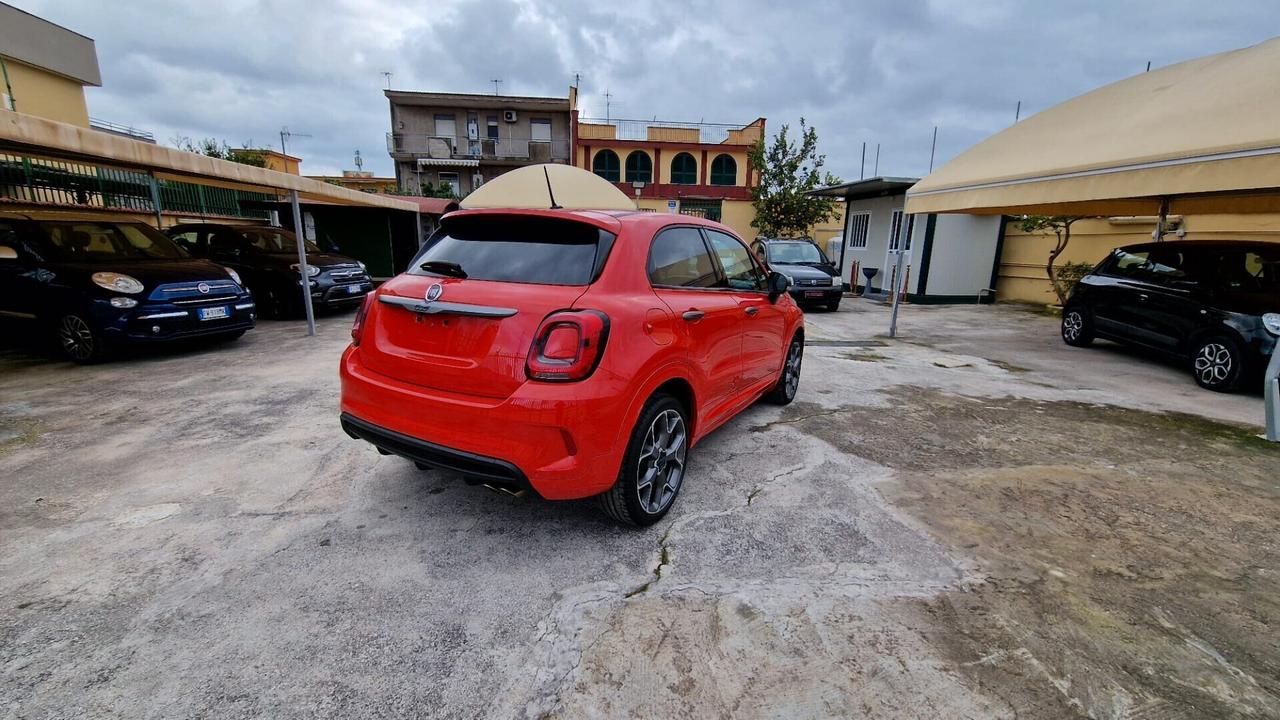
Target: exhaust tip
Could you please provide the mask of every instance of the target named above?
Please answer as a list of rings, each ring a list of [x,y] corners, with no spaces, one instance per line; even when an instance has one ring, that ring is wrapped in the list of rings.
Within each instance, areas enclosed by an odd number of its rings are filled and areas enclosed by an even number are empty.
[[[518,498],[522,498],[527,494],[526,490],[519,488],[513,488],[501,485],[497,485],[489,483],[481,483],[482,486],[496,493]]]

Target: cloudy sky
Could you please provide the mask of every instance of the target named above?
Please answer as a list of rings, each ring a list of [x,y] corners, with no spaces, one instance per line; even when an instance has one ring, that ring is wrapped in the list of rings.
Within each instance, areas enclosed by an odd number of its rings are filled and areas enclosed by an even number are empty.
[[[859,177],[862,142],[869,144],[866,176],[872,176],[875,146],[880,143],[879,174],[914,176],[928,172],[932,127],[939,126],[936,166],[1012,121],[1019,99],[1024,117],[1092,88],[1156,67],[1259,42],[1280,33],[1280,9],[1273,0],[1173,0],[1080,2],[1067,0],[872,0],[768,2],[760,0],[546,0],[413,0],[222,0],[218,2],[157,0],[5,0],[95,39],[105,87],[88,89],[90,115],[151,130],[166,145],[176,136],[225,138],[233,145],[279,146],[282,125],[312,137],[293,137],[287,150],[303,157],[307,174],[333,174],[350,167],[357,147],[366,159],[365,169],[391,174],[384,138],[389,126],[384,70],[396,89],[491,93],[498,77],[504,94],[561,95],[580,72],[583,115],[603,115],[607,89],[613,117],[745,123],[764,115],[771,131],[804,117],[817,128],[829,169],[848,180]]]

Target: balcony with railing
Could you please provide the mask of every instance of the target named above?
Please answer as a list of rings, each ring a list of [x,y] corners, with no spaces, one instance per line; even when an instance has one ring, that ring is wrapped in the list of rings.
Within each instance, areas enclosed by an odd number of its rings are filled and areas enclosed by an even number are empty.
[[[156,140],[152,132],[127,125],[112,122],[98,118],[90,118],[90,128],[99,131],[132,139],[155,144]]]
[[[702,144],[717,144],[750,145],[763,136],[764,120],[760,119],[746,125],[719,123],[615,119],[582,117],[578,122],[579,137],[584,140],[616,140]]]
[[[387,133],[387,150],[393,157],[408,158],[424,158],[448,160],[482,160],[499,161],[504,160],[538,162],[567,161],[570,156],[568,140],[541,141],[522,139],[471,139],[465,136],[452,136],[406,133]]]

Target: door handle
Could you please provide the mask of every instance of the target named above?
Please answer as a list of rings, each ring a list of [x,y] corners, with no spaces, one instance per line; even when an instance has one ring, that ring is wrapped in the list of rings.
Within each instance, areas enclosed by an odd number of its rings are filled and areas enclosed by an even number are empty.
[[[1139,301],[1144,302],[1148,301],[1150,297],[1146,294],[1139,294],[1138,297]]]
[[[691,309],[682,313],[682,317],[685,321],[694,322],[701,320],[705,316],[705,312],[694,309]]]
[[[749,316],[755,316],[759,312],[759,308],[755,306],[749,306],[744,309],[744,312]]]

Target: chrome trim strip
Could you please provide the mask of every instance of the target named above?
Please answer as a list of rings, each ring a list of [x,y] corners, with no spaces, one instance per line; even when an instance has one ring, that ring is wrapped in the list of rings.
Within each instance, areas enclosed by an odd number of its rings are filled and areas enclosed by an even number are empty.
[[[244,303],[235,305],[235,309],[240,310],[251,309],[255,307],[255,305],[252,301],[248,303]]]
[[[389,295],[378,295],[379,302],[402,307],[419,314],[447,314],[494,318],[504,318],[516,315],[519,311],[514,308],[510,308],[435,301],[430,303],[413,298]]]
[[[159,319],[163,318],[184,317],[190,314],[186,311],[179,311],[175,312],[158,313],[140,316],[134,319],[140,320]]]
[[[34,314],[12,311],[8,311],[0,310],[0,316],[27,319],[34,319],[38,316]]]
[[[171,293],[176,292],[198,292],[198,285],[191,286],[171,287],[160,288],[161,292]],[[209,290],[237,287],[236,284],[230,281],[216,281],[207,283]]]
[[[214,297],[201,296],[192,298],[178,299],[170,301],[170,304],[177,305],[217,304],[230,302],[236,300],[235,296],[222,295]]]

